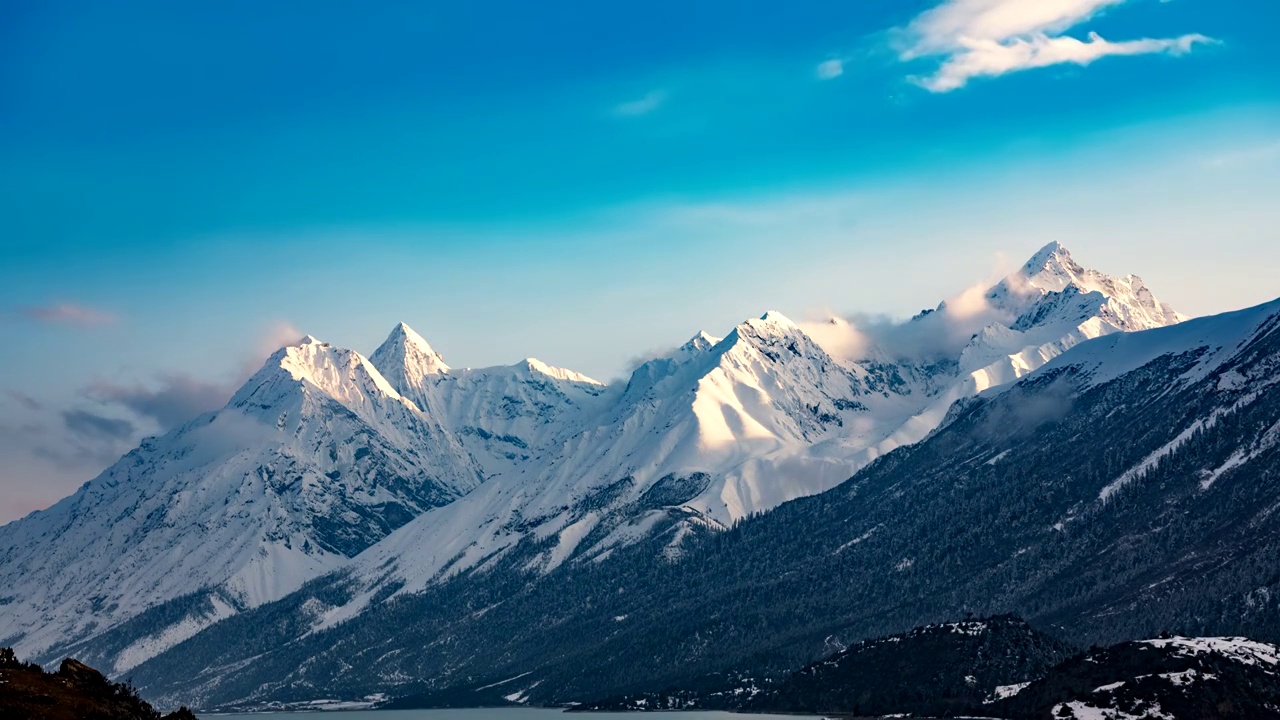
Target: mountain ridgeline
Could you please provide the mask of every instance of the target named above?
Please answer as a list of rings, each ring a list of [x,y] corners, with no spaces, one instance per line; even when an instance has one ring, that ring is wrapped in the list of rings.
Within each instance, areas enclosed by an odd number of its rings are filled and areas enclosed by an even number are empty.
[[[1037,669],[1057,659],[1054,643],[1107,644],[1173,632],[1280,639],[1276,602],[1280,463],[1280,303],[1189,321],[1155,299],[1139,279],[1088,271],[1055,243],[976,299],[944,303],[901,326],[899,335],[957,340],[920,343],[878,337],[851,358],[829,334],[853,330],[839,320],[808,330],[773,312],[743,323],[719,339],[705,333],[636,369],[626,384],[610,385],[530,359],[502,368],[454,370],[414,331],[399,325],[370,359],[309,338],[279,351],[226,407],[141,446],[62,503],[0,529],[0,580],[6,585],[0,640],[45,661],[68,652],[129,676],[154,698],[206,708],[256,707],[272,702],[395,697],[452,705],[478,691],[494,702],[556,704],[650,697],[694,684],[713,693],[784,690],[791,673],[862,641],[965,616],[1016,613],[1048,633],[1026,661]],[[937,682],[954,698],[1007,678],[998,664]]]

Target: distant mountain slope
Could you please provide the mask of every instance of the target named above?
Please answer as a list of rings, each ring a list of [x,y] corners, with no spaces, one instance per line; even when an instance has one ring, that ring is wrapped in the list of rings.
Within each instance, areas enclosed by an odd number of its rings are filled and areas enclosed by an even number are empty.
[[[830,492],[792,502],[719,533],[689,536],[676,562],[663,558],[671,536],[649,535],[616,549],[607,562],[576,560],[549,569],[540,581],[531,567],[560,541],[549,533],[484,560],[485,571],[399,594],[394,564],[372,585],[359,574],[341,573],[187,643],[137,672],[157,692],[210,706],[326,692],[408,694],[470,683],[509,681],[527,702],[561,702],[656,690],[711,673],[774,675],[815,660],[834,637],[846,643],[948,618],[959,612],[1017,612],[1083,643],[1150,636],[1165,628],[1195,635],[1245,633],[1267,640],[1280,637],[1275,568],[1280,532],[1275,511],[1280,488],[1280,306],[1280,301],[1248,310],[1082,343],[1015,385],[999,388],[952,408],[950,421],[924,442],[888,454]],[[357,569],[407,537],[410,525],[361,556]],[[173,668],[198,684],[172,684]]]

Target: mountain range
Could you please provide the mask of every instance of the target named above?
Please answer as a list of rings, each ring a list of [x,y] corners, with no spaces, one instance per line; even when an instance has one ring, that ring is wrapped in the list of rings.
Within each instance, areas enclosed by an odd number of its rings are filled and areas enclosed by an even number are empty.
[[[771,312],[744,322],[720,338],[704,333],[635,369],[627,382],[610,385],[531,359],[507,367],[454,370],[421,336],[401,324],[369,358],[308,338],[277,351],[224,408],[149,440],[61,503],[0,528],[0,642],[47,663],[67,653],[133,678],[153,695],[204,707],[419,694],[470,684],[503,683],[511,702],[563,703],[647,689],[710,673],[771,674],[802,667],[842,644],[969,612],[1021,612],[1077,640],[1125,640],[1169,627],[1238,633],[1243,625],[1269,637],[1274,535],[1267,489],[1275,477],[1280,405],[1274,392],[1280,303],[1189,322],[1153,296],[1136,276],[1117,278],[1081,267],[1062,246],[1051,243],[1012,275],[875,334],[836,317],[816,329]]]

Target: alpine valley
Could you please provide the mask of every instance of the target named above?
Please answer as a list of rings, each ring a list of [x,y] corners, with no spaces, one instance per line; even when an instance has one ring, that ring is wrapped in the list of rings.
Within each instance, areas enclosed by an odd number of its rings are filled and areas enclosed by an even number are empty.
[[[69,655],[131,682],[159,704],[210,709],[303,706],[319,700],[424,705],[631,703],[673,696],[740,698],[719,706],[822,710],[795,700],[824,666],[884,667],[882,639],[924,625],[911,639],[998,629],[999,645],[1031,665],[990,662],[975,677],[993,687],[965,690],[966,673],[946,679],[958,697],[1004,700],[994,687],[1034,681],[1081,646],[1153,639],[1159,632],[1280,639],[1280,303],[1190,320],[1160,302],[1136,276],[1114,277],[1083,267],[1055,242],[1013,273],[897,324],[796,323],[772,311],[715,336],[703,332],[612,385],[532,359],[496,368],[457,369],[403,323],[369,357],[308,337],[277,351],[225,406],[142,444],[55,506],[0,527],[0,644],[47,665]],[[1059,692],[1051,682],[1033,686],[1035,702],[1051,708],[1104,700]],[[1165,659],[1162,672],[1221,671]],[[1139,650],[1119,648],[1104,658],[1136,658]]]

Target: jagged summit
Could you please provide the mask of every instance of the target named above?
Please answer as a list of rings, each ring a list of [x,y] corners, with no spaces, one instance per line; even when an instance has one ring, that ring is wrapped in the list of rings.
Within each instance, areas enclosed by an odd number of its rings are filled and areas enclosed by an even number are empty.
[[[371,398],[384,397],[396,402],[401,401],[401,395],[370,361],[355,351],[337,347],[307,335],[298,344],[282,347],[270,356],[262,368],[249,379],[234,395],[230,404],[237,407],[275,408],[297,388],[312,387],[342,403],[354,403],[362,408]]]
[[[1067,248],[1058,241],[1054,241],[1049,243],[1036,252],[1023,266],[1022,271],[1029,276],[1048,271],[1057,274],[1079,274],[1084,272],[1083,268],[1076,262]]]
[[[780,312],[771,310],[765,313],[758,318],[751,318],[741,323],[727,336],[722,344],[727,351],[742,341],[757,343],[762,341],[803,334],[799,326]]]
[[[782,313],[775,310],[768,310],[757,320],[750,320],[746,321],[753,324],[758,323],[778,325],[779,327],[792,328],[797,327],[795,323]]]
[[[440,354],[419,334],[404,322],[400,322],[392,330],[388,336],[370,358],[385,373],[397,374],[391,368],[404,369],[412,375],[426,375],[444,373],[450,369]]]
[[[688,356],[708,350],[718,344],[723,339],[711,335],[704,331],[700,331],[677,349],[677,355],[684,356]]]
[[[416,348],[427,354],[435,354],[438,358],[439,356],[430,345],[423,337],[404,322],[400,322],[393,329],[384,343],[389,342],[397,342],[406,344]]]
[[[434,415],[438,412],[430,389],[435,381],[448,373],[450,369],[441,356],[422,337],[406,324],[402,322],[395,326],[387,338],[369,358],[370,363],[375,367],[392,387],[403,396],[411,400],[424,412]]]
[[[999,322],[1010,326],[1028,314],[1048,317],[1044,307],[1036,307],[1044,302],[1064,307],[1068,304],[1062,295],[1085,298],[1093,310],[1071,310],[1076,316],[1083,312],[1099,316],[1111,329],[1128,331],[1148,329],[1180,322],[1186,318],[1154,296],[1139,277],[1133,274],[1117,277],[1080,265],[1060,242],[1052,242],[1042,248],[1026,262],[1020,270],[999,282],[986,293],[985,297],[994,312],[1006,315]]]

